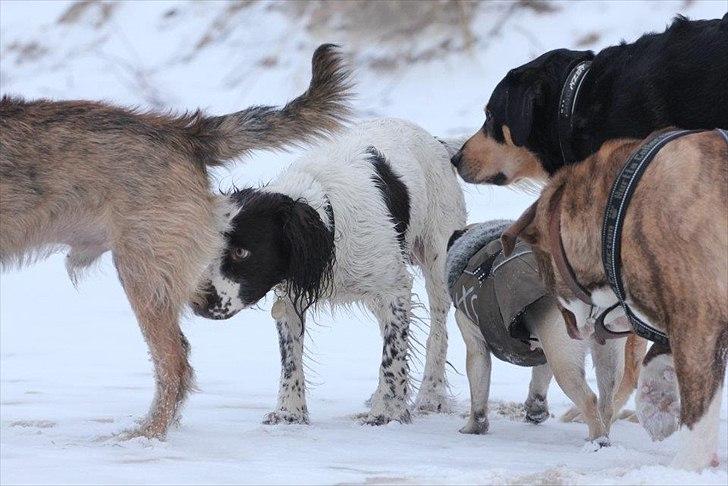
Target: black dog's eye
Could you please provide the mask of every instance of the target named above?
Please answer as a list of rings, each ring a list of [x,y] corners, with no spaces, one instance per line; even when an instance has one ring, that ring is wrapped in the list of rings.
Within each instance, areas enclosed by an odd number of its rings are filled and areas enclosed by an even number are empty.
[[[239,247],[234,249],[231,253],[231,257],[234,261],[238,261],[242,260],[246,258],[250,255],[250,251],[241,247]]]
[[[490,121],[488,120],[492,119],[492,112],[488,109],[486,109],[485,112],[486,121]]]

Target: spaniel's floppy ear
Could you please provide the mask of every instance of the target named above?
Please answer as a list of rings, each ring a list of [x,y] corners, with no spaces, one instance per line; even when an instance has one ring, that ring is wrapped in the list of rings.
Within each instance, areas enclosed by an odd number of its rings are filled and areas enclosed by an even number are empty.
[[[523,238],[524,231],[534,222],[539,201],[539,199],[527,208],[524,212],[515,223],[514,223],[502,233],[501,242],[503,252],[506,257],[511,255],[514,249],[519,236],[526,241],[530,243],[536,243],[533,241],[529,241]]]
[[[283,220],[283,228],[289,251],[289,263],[286,279],[290,294],[295,304],[303,312],[319,299],[330,283],[332,270],[335,259],[335,250],[333,233],[324,223],[316,210],[306,203],[299,201],[293,201],[284,209]]]
[[[512,142],[517,146],[524,146],[532,130],[535,108],[541,97],[542,91],[541,81],[532,71],[514,70],[507,75],[510,80],[506,104],[505,123],[509,130]]]

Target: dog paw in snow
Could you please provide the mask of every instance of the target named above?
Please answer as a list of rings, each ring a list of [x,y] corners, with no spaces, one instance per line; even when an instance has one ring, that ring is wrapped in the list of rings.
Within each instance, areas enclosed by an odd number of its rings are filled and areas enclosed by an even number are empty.
[[[488,415],[476,416],[471,415],[468,420],[465,426],[463,426],[458,432],[465,434],[472,434],[479,435],[486,434],[489,429],[489,422],[487,416]]]
[[[446,389],[437,392],[419,393],[415,402],[415,407],[418,413],[451,413],[453,408],[452,399]]]
[[[537,396],[533,397],[529,397],[524,404],[525,412],[526,412],[525,419],[526,422],[536,424],[540,424],[549,418],[550,414],[548,408],[547,400],[544,397]]]
[[[612,446],[609,438],[605,436],[602,436],[592,440],[588,440],[585,444],[582,449],[585,452],[595,452],[605,447]]]
[[[308,413],[293,413],[282,410],[267,413],[262,423],[267,425],[284,424],[298,424],[305,425],[309,424]]]
[[[636,414],[640,422],[653,440],[660,441],[668,437],[679,428],[680,401],[676,375],[673,363],[670,355],[664,354],[653,358],[641,371],[635,400],[636,406]]]

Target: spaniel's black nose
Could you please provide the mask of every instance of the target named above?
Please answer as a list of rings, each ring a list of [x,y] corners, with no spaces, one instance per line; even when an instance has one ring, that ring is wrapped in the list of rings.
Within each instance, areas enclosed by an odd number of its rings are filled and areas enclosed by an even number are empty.
[[[457,167],[456,168],[460,165],[462,157],[462,150],[459,150],[450,160],[453,166]]]

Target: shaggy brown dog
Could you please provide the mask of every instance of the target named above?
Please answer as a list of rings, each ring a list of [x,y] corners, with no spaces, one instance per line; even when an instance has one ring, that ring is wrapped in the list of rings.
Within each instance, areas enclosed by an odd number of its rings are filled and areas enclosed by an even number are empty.
[[[280,149],[295,143],[308,142],[337,128],[348,114],[349,73],[334,45],[321,45],[313,55],[310,89],[280,109],[260,105],[223,116],[206,116],[199,112],[177,116],[140,112],[91,101],[28,101],[4,96],[0,103],[0,259],[3,268],[22,265],[68,246],[66,266],[72,280],[107,251],[111,251],[118,274],[148,344],[156,373],[156,396],[147,419],[131,434],[163,438],[193,384],[193,371],[188,362],[189,344],[180,330],[179,319],[184,306],[196,296],[199,277],[225,244],[219,230],[225,208],[223,201],[209,190],[208,169],[256,149]]]
[[[681,402],[680,421],[686,435],[673,462],[675,466],[698,469],[715,461],[720,403],[728,348],[728,205],[728,150],[724,139],[715,131],[687,135],[670,142],[660,150],[641,178],[625,216],[622,239],[622,277],[630,307],[645,321],[668,335],[673,355]],[[538,201],[505,233],[504,248],[514,244],[516,235],[534,246],[546,285],[556,292],[564,306],[574,313],[579,328],[585,327],[585,315],[575,294],[565,282],[557,269],[552,255],[559,250],[549,238],[550,219],[559,214],[564,252],[579,284],[590,292],[594,303],[601,308],[607,308],[618,300],[609,286],[602,262],[602,223],[611,185],[631,153],[642,142],[626,140],[606,142],[597,153],[580,164],[565,167],[550,179]]]

